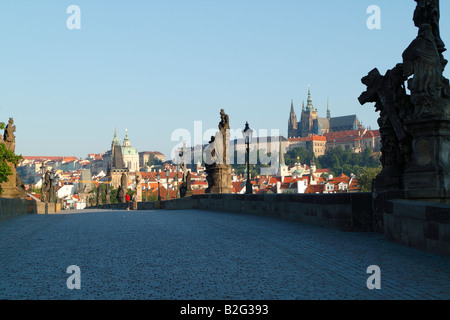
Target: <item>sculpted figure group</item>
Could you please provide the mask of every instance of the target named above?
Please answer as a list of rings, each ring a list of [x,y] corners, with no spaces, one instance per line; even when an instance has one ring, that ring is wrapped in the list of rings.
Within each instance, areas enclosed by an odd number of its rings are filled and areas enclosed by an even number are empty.
[[[375,111],[380,111],[378,122],[380,127],[382,156],[380,160],[383,166],[382,175],[395,175],[395,171],[399,177],[413,165],[414,160],[425,163],[430,156],[422,153],[416,146],[424,145],[426,140],[419,141],[418,125],[414,126],[414,122],[440,120],[450,117],[450,89],[449,80],[443,76],[444,67],[448,64],[443,55],[446,50],[439,31],[439,21],[440,15],[439,0],[415,0],[417,4],[413,18],[414,23],[418,30],[418,35],[405,50],[402,55],[403,61],[388,71],[384,76],[375,68],[366,76],[361,81],[368,89],[359,96],[359,103],[375,102]],[[410,91],[408,95],[406,88]]]

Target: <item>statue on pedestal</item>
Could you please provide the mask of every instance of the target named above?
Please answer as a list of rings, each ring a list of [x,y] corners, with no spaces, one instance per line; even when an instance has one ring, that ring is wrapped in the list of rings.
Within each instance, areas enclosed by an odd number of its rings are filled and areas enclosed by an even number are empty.
[[[205,192],[208,193],[231,193],[231,166],[229,163],[229,153],[230,133],[229,118],[222,108],[220,114],[221,120],[218,126],[219,131],[215,136],[211,137],[209,144],[205,151],[206,155],[205,162],[205,166],[207,177],[208,187]]]
[[[101,205],[103,204],[102,201],[102,196],[101,185],[100,183],[97,189],[97,205]]]
[[[8,150],[15,152],[15,137],[14,133],[16,130],[16,125],[15,127],[13,118],[9,118],[8,124],[5,129],[3,138],[3,142],[4,142]]]
[[[137,171],[135,176],[136,186],[136,200],[137,202],[141,202],[142,200],[142,182],[141,184],[142,178],[139,172]]]
[[[359,98],[360,103],[375,102],[375,110],[380,111],[379,124],[382,144],[381,151],[381,161],[383,169],[376,179],[374,184],[376,191],[386,191],[399,190],[408,198],[441,199],[450,197],[450,159],[448,155],[450,148],[450,81],[443,76],[444,67],[448,64],[442,55],[446,50],[439,33],[439,0],[415,0],[417,4],[413,18],[415,26],[419,28],[418,34],[402,55],[403,61],[390,70],[383,76],[374,68],[362,81],[368,88]],[[410,90],[410,94],[406,94],[406,86]]]
[[[126,199],[125,199],[128,189],[128,177],[126,173],[124,172],[121,177],[121,183],[118,189],[117,200],[118,198],[119,203],[125,203],[126,201]]]
[[[16,168],[17,164],[8,156],[8,160],[5,162],[9,168],[10,174],[7,181],[1,183],[1,197],[7,198],[26,199],[27,197],[26,191],[21,186],[18,182],[21,182],[17,179]],[[14,133],[16,129],[13,118],[9,118],[8,124],[6,125],[3,136],[3,139],[0,138],[0,142],[15,158],[15,137]]]

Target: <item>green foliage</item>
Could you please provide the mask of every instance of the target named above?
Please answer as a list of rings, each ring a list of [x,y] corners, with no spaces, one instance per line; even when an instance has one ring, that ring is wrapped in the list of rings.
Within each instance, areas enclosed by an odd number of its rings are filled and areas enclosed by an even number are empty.
[[[149,167],[153,165],[162,165],[163,163],[162,161],[157,158],[154,154],[150,154],[149,156],[149,160],[148,160],[147,164]]]
[[[34,186],[31,188],[31,192],[36,194],[40,194],[41,192],[41,188],[38,188]]]
[[[316,160],[319,160],[315,157],[314,153],[302,147],[297,147],[299,148],[294,148],[289,151],[285,154],[285,164],[289,166],[291,166],[296,165],[294,164],[298,162],[301,164],[307,164],[309,167],[313,158],[317,168],[321,168],[320,163]]]
[[[379,168],[365,168],[358,177],[358,181],[360,186],[360,191],[363,192],[371,192],[372,190],[372,182],[375,178],[381,171],[381,167],[377,167]]]
[[[325,155],[319,157],[318,159],[320,164],[322,168],[326,168],[330,169],[335,176],[343,173],[347,175],[354,174],[358,177],[368,168],[374,168],[381,169],[381,164],[378,157],[373,157],[373,152],[371,148],[367,148],[361,153],[354,153],[350,150],[344,150],[341,148],[337,147],[326,152]]]
[[[158,201],[158,194],[157,190],[156,192],[145,190],[144,189],[142,196],[142,201],[145,202],[153,202]]]
[[[117,199],[118,189],[112,188],[111,186],[110,191],[110,203],[113,204],[119,203],[119,201]]]
[[[16,155],[11,151],[7,149],[5,144],[4,143],[0,143],[0,183],[8,181],[8,176],[12,175],[13,173],[9,165],[8,166],[8,162],[11,163],[16,164],[22,159],[22,155]],[[1,123],[0,128],[4,129],[5,126],[4,123]],[[3,191],[0,185],[0,195]]]

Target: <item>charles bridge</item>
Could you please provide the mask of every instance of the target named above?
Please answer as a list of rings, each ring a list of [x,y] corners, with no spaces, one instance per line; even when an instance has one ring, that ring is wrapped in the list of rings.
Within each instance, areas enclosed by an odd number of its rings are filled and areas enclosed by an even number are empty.
[[[194,198],[188,201],[176,200],[168,201],[166,209],[145,209],[143,204],[140,210],[108,209],[95,209],[67,211],[54,214],[27,214],[3,219],[0,224],[0,299],[76,299],[225,300],[358,299],[368,300],[389,299],[450,299],[450,261],[447,257],[405,246],[388,240],[382,233],[373,232],[347,231],[349,220],[343,216],[335,219],[343,222],[325,226],[285,220],[293,217],[288,210],[280,211],[278,218],[251,214],[211,210],[213,201],[225,202],[220,198],[204,200],[210,210],[188,209],[201,199]],[[367,268],[374,265],[380,268],[380,288],[370,290],[366,284],[370,275]],[[69,266],[78,266],[80,271],[80,288],[71,290],[67,286]],[[249,208],[258,206],[253,202]]]
[[[443,55],[446,50],[439,33],[439,0],[415,0],[417,4],[413,20],[419,32],[402,55],[403,61],[382,75],[376,68],[361,80],[368,89],[358,98],[361,104],[372,102],[380,113],[381,155],[382,172],[374,179],[372,193],[312,194],[273,194],[259,195],[230,193],[229,136],[229,118],[222,108],[218,134],[212,137],[208,148],[212,161],[206,168],[208,184],[207,195],[189,195],[189,181],[185,180],[186,197],[162,202],[138,202],[137,210],[125,211],[125,204],[105,204],[78,211],[61,211],[57,204],[46,199],[54,199],[51,178],[42,193],[44,202],[27,200],[14,178],[2,185],[6,191],[0,200],[0,298],[5,299],[379,299],[450,299],[450,115],[450,83],[442,74],[448,62]],[[15,147],[14,125],[11,118],[3,142],[12,153]],[[71,268],[79,270],[76,290],[69,283]],[[117,177],[127,175],[127,168],[120,168]],[[15,174],[15,166],[10,164],[11,171]],[[119,166],[121,152],[117,152]]]

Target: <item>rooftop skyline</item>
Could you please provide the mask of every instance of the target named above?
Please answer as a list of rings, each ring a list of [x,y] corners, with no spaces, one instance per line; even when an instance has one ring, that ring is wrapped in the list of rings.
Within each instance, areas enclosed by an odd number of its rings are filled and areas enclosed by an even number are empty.
[[[13,116],[16,126],[16,153],[26,155],[71,156],[84,157],[90,153],[100,153],[109,149],[116,129],[121,142],[127,128],[131,144],[139,151],[157,150],[169,157],[171,151],[179,141],[171,141],[172,132],[182,128],[194,134],[194,121],[201,121],[203,132],[210,128],[217,129],[220,108],[224,108],[233,129],[243,129],[247,120],[254,131],[277,129],[285,137],[291,101],[298,116],[310,84],[313,104],[325,118],[329,99],[332,118],[355,113],[365,126],[376,130],[378,116],[373,107],[360,105],[357,98],[366,89],[359,80],[375,67],[383,74],[402,60],[401,54],[418,33],[412,19],[416,3],[411,0],[348,1],[256,0],[219,2],[210,0],[138,1],[39,1],[7,0],[0,3],[0,37],[2,44],[0,87],[0,121],[6,122]],[[450,41],[450,2],[441,0],[441,37],[448,47]],[[381,8],[381,30],[367,29],[367,7],[375,4]],[[67,9],[72,4],[79,6],[81,14],[81,30],[67,29]],[[448,67],[443,75],[450,79]]]

